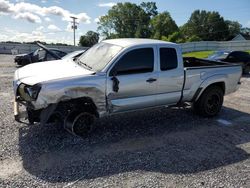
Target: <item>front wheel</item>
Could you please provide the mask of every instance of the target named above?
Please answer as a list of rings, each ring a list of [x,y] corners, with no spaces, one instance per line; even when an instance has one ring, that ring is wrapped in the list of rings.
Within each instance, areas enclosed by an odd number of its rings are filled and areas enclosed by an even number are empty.
[[[208,87],[202,94],[198,100],[194,104],[194,109],[196,113],[204,117],[212,117],[217,115],[220,111],[223,103],[224,95],[223,91],[220,87],[216,86],[210,86],[212,87]]]
[[[90,113],[85,111],[86,112],[77,111],[73,111],[69,113],[65,120],[64,124],[64,128],[67,130],[71,133],[82,137],[86,136],[92,131],[94,122],[95,121],[95,117],[94,115]]]

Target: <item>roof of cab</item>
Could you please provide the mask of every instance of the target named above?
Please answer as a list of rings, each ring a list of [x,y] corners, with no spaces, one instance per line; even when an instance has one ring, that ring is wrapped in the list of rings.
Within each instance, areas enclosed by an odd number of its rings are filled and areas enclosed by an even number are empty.
[[[164,44],[177,45],[177,44],[169,42],[158,40],[150,39],[146,39],[130,38],[125,38],[121,39],[114,39],[104,40],[103,42],[112,44],[121,46],[122,47],[127,47],[136,45],[145,44]]]

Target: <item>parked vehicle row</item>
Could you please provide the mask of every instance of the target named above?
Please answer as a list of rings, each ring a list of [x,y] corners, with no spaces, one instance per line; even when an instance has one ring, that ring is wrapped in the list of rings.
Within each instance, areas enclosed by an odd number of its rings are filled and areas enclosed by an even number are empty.
[[[223,102],[223,96],[234,92],[239,88],[242,71],[241,65],[195,58],[183,58],[180,46],[176,44],[157,40],[145,39],[114,39],[103,41],[95,45],[80,56],[77,60],[69,59],[28,65],[16,71],[14,81],[14,91],[15,95],[14,110],[15,119],[19,121],[24,117],[27,117],[30,123],[39,122],[44,123],[54,121],[61,122],[67,130],[75,134],[80,135],[88,133],[92,128],[93,122],[97,118],[125,112],[163,106],[176,106],[188,103],[193,105],[195,112],[206,117],[212,117],[216,115],[220,112]],[[19,104],[26,105],[26,111],[20,113]]]

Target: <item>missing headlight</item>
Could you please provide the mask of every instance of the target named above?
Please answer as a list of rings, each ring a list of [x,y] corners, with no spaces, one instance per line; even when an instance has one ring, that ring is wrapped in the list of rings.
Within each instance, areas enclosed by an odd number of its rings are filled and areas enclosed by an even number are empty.
[[[41,89],[41,85],[37,84],[33,86],[25,86],[24,90],[25,90],[26,93],[30,96],[32,100],[36,100],[38,96]]]
[[[20,86],[18,88],[18,92],[21,98],[25,100],[26,101],[34,101],[36,100],[41,89],[41,85],[39,84],[37,84],[33,86],[26,85],[24,84],[20,84]]]

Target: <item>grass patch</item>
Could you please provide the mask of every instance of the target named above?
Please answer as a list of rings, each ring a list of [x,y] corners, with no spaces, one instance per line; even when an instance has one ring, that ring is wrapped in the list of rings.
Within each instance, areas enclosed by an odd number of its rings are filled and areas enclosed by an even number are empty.
[[[185,53],[184,52],[183,57],[191,57],[202,58],[206,58],[210,55],[214,53],[214,51],[197,51],[199,52],[195,52]],[[250,50],[246,50],[246,52],[250,53]]]
[[[210,55],[214,53],[214,51],[197,51],[199,52],[195,52],[185,53],[184,52],[183,57],[191,57],[202,58],[206,58]]]

